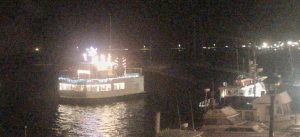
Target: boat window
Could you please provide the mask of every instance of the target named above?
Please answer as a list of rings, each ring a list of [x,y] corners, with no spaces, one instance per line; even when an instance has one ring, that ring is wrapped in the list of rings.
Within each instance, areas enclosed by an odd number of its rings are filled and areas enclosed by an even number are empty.
[[[112,84],[114,85],[114,90],[118,90],[125,89],[125,83],[116,83]]]
[[[60,83],[59,86],[59,90],[72,90],[72,84]]]
[[[101,84],[100,87],[100,91],[110,91],[111,89],[111,84]]]

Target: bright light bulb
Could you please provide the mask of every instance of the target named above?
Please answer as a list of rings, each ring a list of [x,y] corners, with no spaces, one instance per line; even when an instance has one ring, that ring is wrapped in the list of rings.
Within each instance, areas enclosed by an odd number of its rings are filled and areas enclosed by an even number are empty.
[[[263,42],[262,47],[263,48],[268,48],[268,44],[265,42]]]

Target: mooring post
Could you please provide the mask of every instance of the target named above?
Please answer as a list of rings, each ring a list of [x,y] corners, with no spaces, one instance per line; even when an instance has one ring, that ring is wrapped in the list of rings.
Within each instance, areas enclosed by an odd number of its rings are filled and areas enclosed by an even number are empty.
[[[270,109],[270,118],[269,133],[269,137],[274,137],[274,105],[275,95],[276,94],[272,93],[270,95],[271,104]]]
[[[192,129],[195,130],[194,117],[194,112],[193,107],[192,100],[189,90],[188,92],[189,99],[190,109],[191,116],[192,124]]]
[[[24,136],[27,137],[27,125],[25,125],[24,130]]]
[[[155,134],[156,137],[160,131],[160,112],[156,112],[155,117],[155,132],[156,136]]]
[[[179,129],[181,130],[182,129],[181,126],[181,119],[180,115],[179,104],[178,99],[176,94],[175,98],[176,96],[176,105],[178,118]]]

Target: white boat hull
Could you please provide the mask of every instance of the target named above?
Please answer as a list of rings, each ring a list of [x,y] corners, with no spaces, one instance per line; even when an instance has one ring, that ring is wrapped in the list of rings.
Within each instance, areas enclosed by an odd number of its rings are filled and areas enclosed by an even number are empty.
[[[141,94],[145,93],[144,88],[144,78],[143,76],[139,76],[139,77],[124,79],[113,80],[113,81],[105,83],[105,84],[109,84],[113,85],[115,83],[123,82],[125,86],[125,88],[123,89],[116,89],[112,88],[111,90],[107,91],[99,91],[93,90],[89,91],[85,90],[84,91],[68,90],[59,90],[59,95],[61,99],[103,99],[121,97],[134,95]]]

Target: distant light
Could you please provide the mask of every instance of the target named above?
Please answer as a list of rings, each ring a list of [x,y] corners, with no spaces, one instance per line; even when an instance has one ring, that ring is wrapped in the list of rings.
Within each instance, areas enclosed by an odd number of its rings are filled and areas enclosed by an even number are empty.
[[[181,48],[181,44],[178,44],[178,47]]]
[[[242,45],[242,48],[245,48],[246,46],[247,45]]]
[[[267,46],[268,44],[265,42],[263,42],[263,46]]]
[[[205,88],[204,90],[205,92],[209,92],[210,90],[210,88]]]
[[[294,42],[291,41],[288,41],[287,44],[290,45]]]
[[[39,52],[37,51],[41,50],[37,47],[36,49],[35,47],[35,51]]]
[[[228,48],[227,44],[225,47],[226,48]]]
[[[208,47],[203,47],[203,49],[206,49]]]
[[[79,49],[78,45],[76,48]]]
[[[213,44],[213,46],[216,46],[216,44]]]

